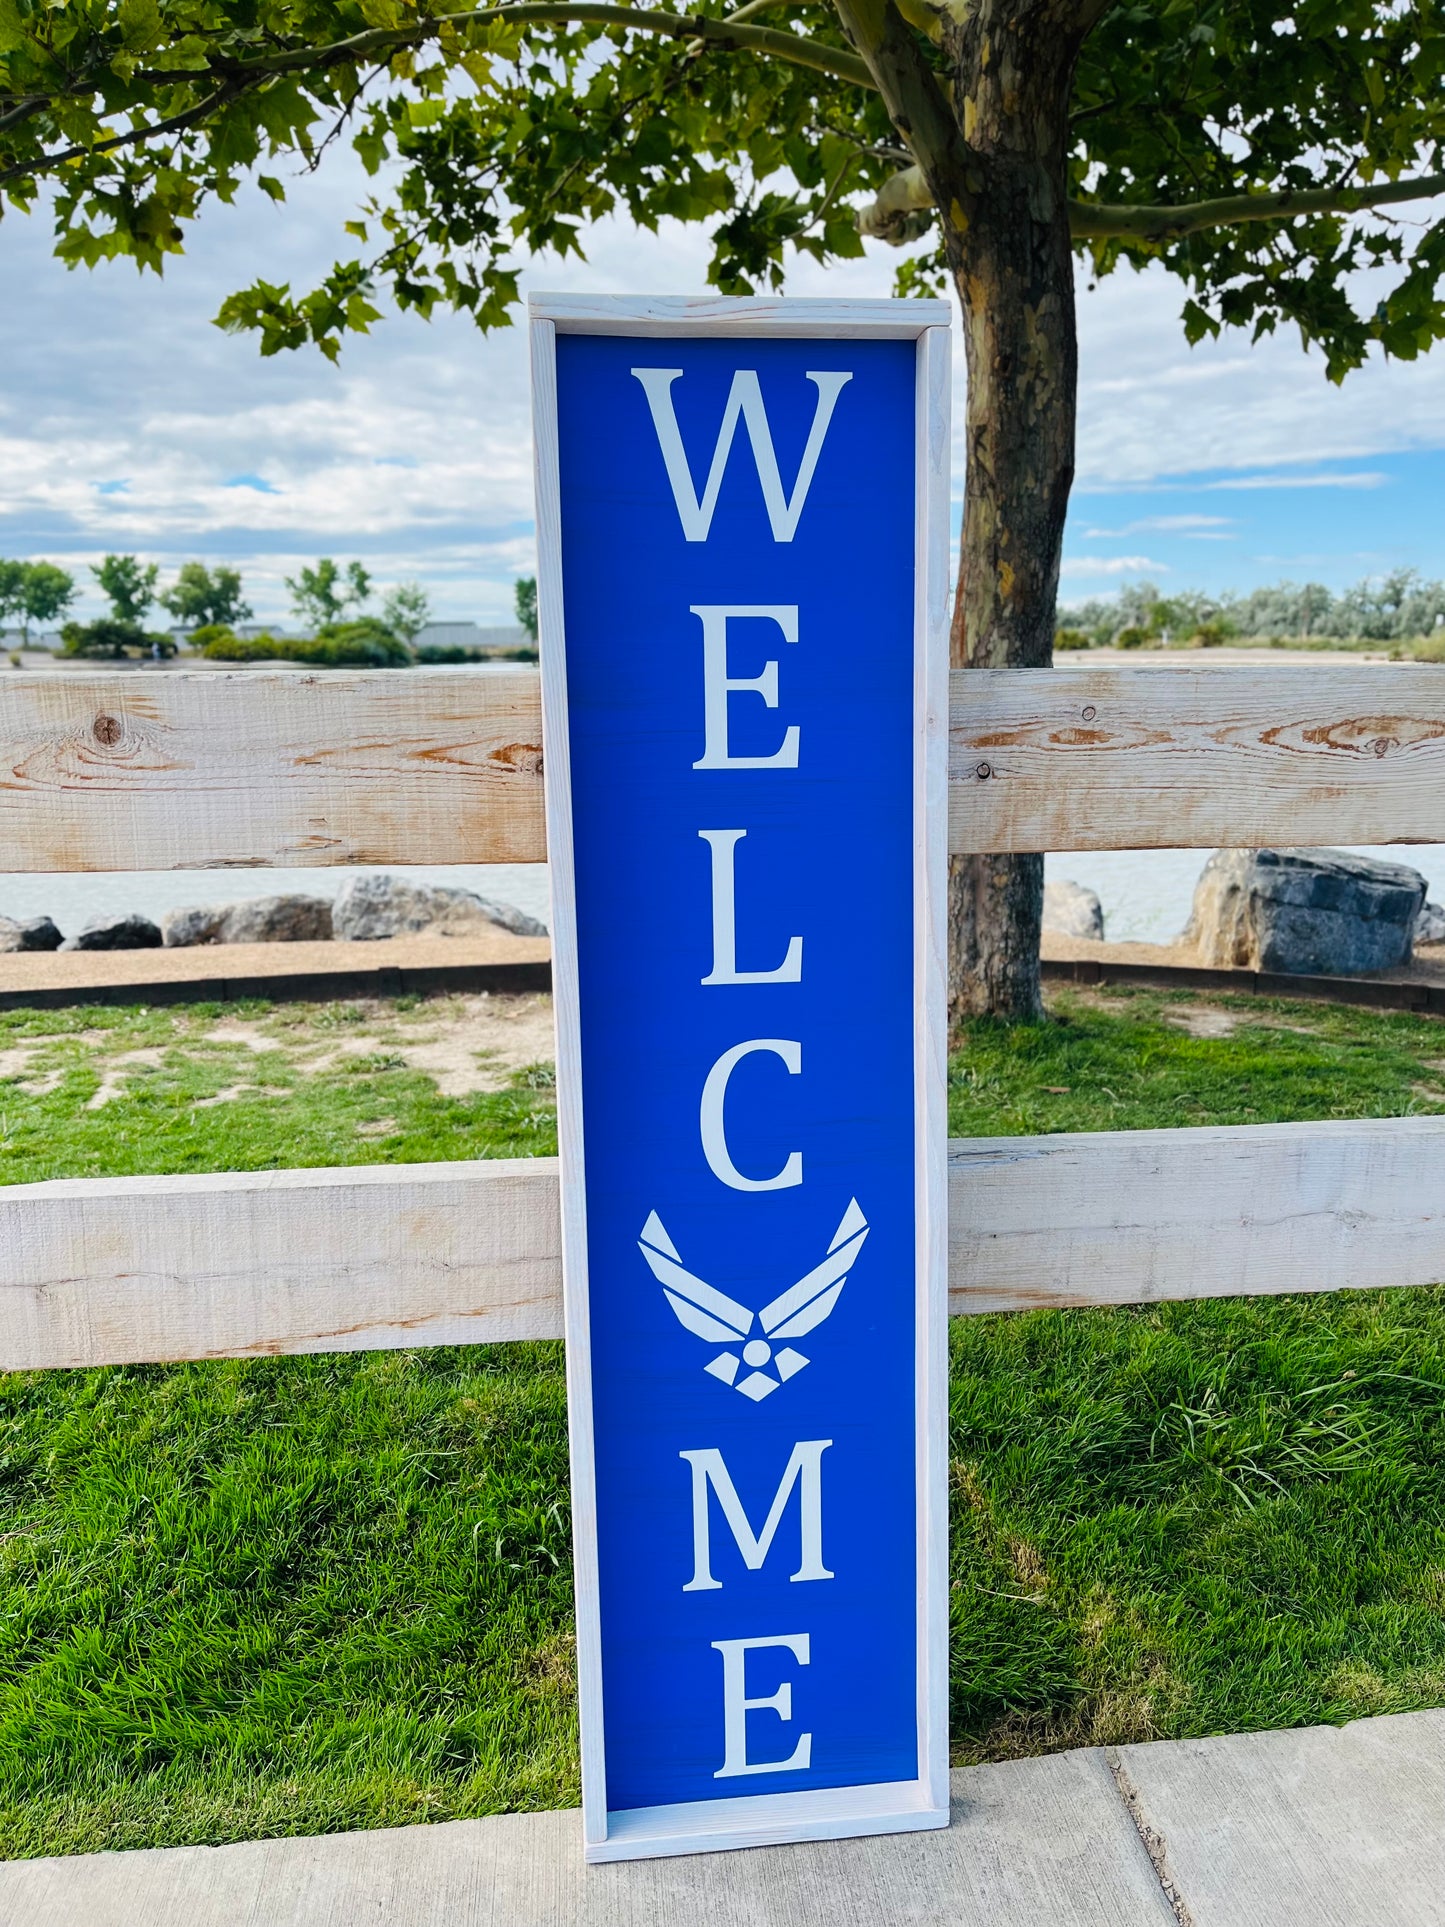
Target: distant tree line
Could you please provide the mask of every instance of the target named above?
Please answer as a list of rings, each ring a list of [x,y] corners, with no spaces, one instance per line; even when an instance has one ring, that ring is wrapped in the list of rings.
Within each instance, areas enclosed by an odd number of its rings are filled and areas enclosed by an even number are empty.
[[[237,568],[186,561],[168,588],[159,586],[159,566],[129,554],[107,554],[90,572],[111,606],[107,614],[87,622],[68,621],[60,631],[63,655],[118,660],[136,656],[171,657],[178,651],[175,633],[146,626],[153,608],[167,610],[191,650],[213,660],[240,663],[278,659],[301,660],[327,666],[403,666],[419,660],[478,660],[485,652],[464,648],[416,650],[416,638],[432,618],[429,596],[415,580],[395,584],[373,610],[374,580],[360,560],[342,564],[326,556],[285,579],[295,617],[308,633],[297,636],[267,630],[243,637],[238,630],[252,615]],[[73,575],[49,561],[0,560],[0,622],[18,618],[26,644],[33,624],[54,623],[71,606],[78,592]],[[532,644],[536,637],[536,582],[523,576],[514,587],[518,621]],[[536,653],[529,646],[512,653],[527,659]]]
[[[1148,580],[1124,586],[1114,599],[1096,598],[1058,608],[1058,647],[1138,646],[1151,641],[1195,642],[1202,646],[1243,638],[1392,643],[1428,638],[1445,626],[1445,582],[1427,579],[1414,569],[1400,569],[1364,579],[1337,593],[1322,584],[1283,582],[1242,594],[1209,595],[1190,591],[1166,595]]]

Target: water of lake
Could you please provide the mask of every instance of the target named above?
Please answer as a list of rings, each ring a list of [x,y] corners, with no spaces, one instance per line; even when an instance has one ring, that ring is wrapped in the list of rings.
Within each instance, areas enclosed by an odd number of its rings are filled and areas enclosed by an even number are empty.
[[[158,872],[52,876],[0,874],[0,914],[17,919],[49,914],[68,936],[90,918],[135,910],[157,919],[167,909],[298,891],[333,897],[348,875],[382,873],[359,867],[354,870],[303,869],[212,872]],[[1187,919],[1194,886],[1208,853],[1199,851],[1146,851],[1050,855],[1045,862],[1049,878],[1069,878],[1096,890],[1104,904],[1107,936],[1116,940],[1167,942],[1178,935]],[[420,883],[461,887],[504,901],[549,922],[547,867],[543,865],[390,867]],[[1445,902],[1445,846],[1397,846],[1361,852],[1414,866],[1426,876],[1432,900]]]

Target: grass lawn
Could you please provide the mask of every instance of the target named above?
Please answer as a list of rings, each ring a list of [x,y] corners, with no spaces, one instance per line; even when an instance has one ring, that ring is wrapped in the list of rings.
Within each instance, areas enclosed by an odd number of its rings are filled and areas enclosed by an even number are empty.
[[[563,1376],[560,1346],[511,1346],[0,1376],[0,1856],[213,1841],[565,1804],[577,1798]],[[957,1319],[953,1329],[953,1724],[960,1762],[1068,1745],[1296,1724],[1445,1702],[1445,1293],[1409,1292]],[[548,1153],[554,1140],[543,1003],[460,998],[383,1004],[0,1013],[0,1183],[56,1176]],[[978,1025],[952,1066],[952,1130],[969,1135],[1445,1111],[1445,1026],[1405,1014],[1118,992],[1059,996],[1055,1024],[1013,1033]]]

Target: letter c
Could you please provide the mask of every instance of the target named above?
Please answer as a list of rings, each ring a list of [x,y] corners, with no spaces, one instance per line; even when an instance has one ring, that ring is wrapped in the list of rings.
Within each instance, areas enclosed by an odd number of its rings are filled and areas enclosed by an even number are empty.
[[[728,1082],[735,1067],[747,1055],[764,1051],[780,1058],[789,1074],[798,1075],[801,1067],[801,1043],[789,1040],[762,1039],[743,1042],[726,1051],[711,1068],[703,1088],[700,1110],[701,1139],[706,1159],[715,1176],[732,1188],[749,1192],[768,1191],[798,1186],[803,1182],[801,1152],[791,1152],[781,1170],[772,1178],[750,1179],[739,1172],[731,1159],[724,1126],[723,1107]]]

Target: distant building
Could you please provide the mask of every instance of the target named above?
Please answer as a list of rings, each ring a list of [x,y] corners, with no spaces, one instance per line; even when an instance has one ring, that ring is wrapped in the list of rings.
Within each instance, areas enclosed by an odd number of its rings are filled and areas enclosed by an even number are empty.
[[[33,651],[59,651],[62,639],[58,632],[41,632],[32,630],[27,641],[19,628],[0,628],[0,649],[11,651],[22,649]]]
[[[420,630],[414,639],[414,645],[420,649],[442,647],[501,651],[530,645],[530,638],[520,625],[483,627],[472,621],[430,622]]]

